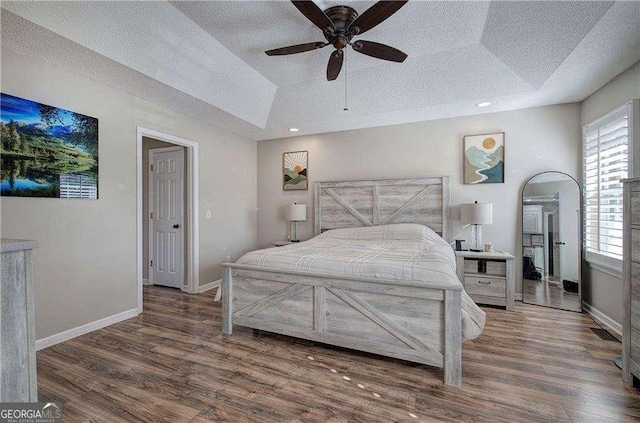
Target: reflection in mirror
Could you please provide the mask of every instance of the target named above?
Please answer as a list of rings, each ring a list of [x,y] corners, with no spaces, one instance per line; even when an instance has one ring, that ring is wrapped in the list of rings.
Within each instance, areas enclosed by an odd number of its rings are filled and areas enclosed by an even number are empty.
[[[533,176],[524,186],[522,192],[522,203],[523,281],[523,302],[574,311],[581,311],[581,194],[579,184],[570,176],[561,172],[546,172]]]

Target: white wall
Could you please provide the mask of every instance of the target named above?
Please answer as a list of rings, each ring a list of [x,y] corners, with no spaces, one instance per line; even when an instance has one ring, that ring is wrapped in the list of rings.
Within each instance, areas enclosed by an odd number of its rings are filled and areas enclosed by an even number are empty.
[[[581,103],[581,124],[583,126],[619,107],[633,99],[640,98],[640,61],[639,61],[588,97]]]
[[[521,263],[521,242],[520,191],[524,182],[531,176],[544,170],[561,170],[579,179],[581,142],[579,104],[566,104],[513,111],[383,127],[258,142],[258,246],[265,247],[275,240],[285,239],[289,225],[284,219],[284,207],[294,201],[309,205],[310,220],[299,224],[299,234],[302,239],[309,238],[313,233],[312,197],[314,181],[440,175],[452,175],[453,235],[460,233],[469,241],[468,230],[460,231],[458,204],[476,200],[494,203],[494,224],[483,226],[483,240],[493,242],[496,249],[512,252]],[[502,184],[462,185],[462,141],[464,135],[483,134],[498,131],[506,132],[505,150],[506,182]],[[310,189],[306,191],[282,191],[282,152],[308,149]]]
[[[582,102],[581,125],[583,126],[634,99],[640,98],[640,62],[638,62],[594,93]],[[622,323],[623,313],[622,290],[622,279],[589,267],[588,265],[583,265],[583,301],[600,311],[618,323]]]
[[[1,198],[2,237],[34,239],[40,242],[40,248],[35,252],[36,304],[36,331],[38,339],[137,307],[136,298],[137,257],[136,240],[136,125],[199,142],[200,153],[200,282],[204,284],[221,278],[221,265],[228,253],[235,257],[254,248],[256,243],[256,143],[149,102],[34,59],[2,49],[1,78],[2,92],[79,112],[99,119],[99,200],[80,200],[17,198]],[[212,219],[206,219],[205,210],[212,210]]]

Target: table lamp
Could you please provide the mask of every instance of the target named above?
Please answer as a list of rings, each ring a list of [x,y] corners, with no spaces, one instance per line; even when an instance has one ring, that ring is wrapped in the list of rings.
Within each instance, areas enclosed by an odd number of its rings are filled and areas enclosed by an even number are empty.
[[[470,224],[473,225],[473,232],[472,236],[474,241],[474,248],[470,249],[472,251],[483,251],[482,238],[482,229],[481,225],[486,224],[492,224],[492,203],[478,203],[477,201],[473,203],[461,204],[461,222],[466,224],[465,227]]]
[[[288,207],[286,217],[288,221],[293,222],[293,234],[291,238],[291,242],[301,242],[297,237],[297,221],[306,221],[307,218],[306,215],[307,210],[306,205],[294,203]]]

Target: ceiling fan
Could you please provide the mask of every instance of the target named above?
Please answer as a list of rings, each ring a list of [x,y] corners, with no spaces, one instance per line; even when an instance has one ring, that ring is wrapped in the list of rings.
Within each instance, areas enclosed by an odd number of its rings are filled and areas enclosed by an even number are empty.
[[[273,56],[295,54],[322,48],[330,44],[336,49],[330,56],[327,69],[327,80],[331,81],[336,79],[340,73],[344,57],[343,49],[349,44],[357,52],[380,59],[396,62],[402,62],[407,58],[406,54],[399,50],[389,46],[375,42],[362,40],[352,41],[353,37],[361,34],[373,28],[387,19],[400,9],[408,0],[379,1],[360,15],[352,8],[348,6],[334,6],[323,11],[312,1],[292,1],[295,7],[316,26],[322,30],[327,42],[314,42],[284,47],[266,51],[266,55]]]

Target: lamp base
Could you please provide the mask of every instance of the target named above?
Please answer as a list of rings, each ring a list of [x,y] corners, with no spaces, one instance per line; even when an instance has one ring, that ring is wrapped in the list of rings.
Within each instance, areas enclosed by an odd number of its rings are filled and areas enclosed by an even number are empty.
[[[484,247],[482,243],[482,228],[480,224],[474,224],[473,227],[473,237],[475,248],[471,248],[470,251],[481,252],[483,251]]]

